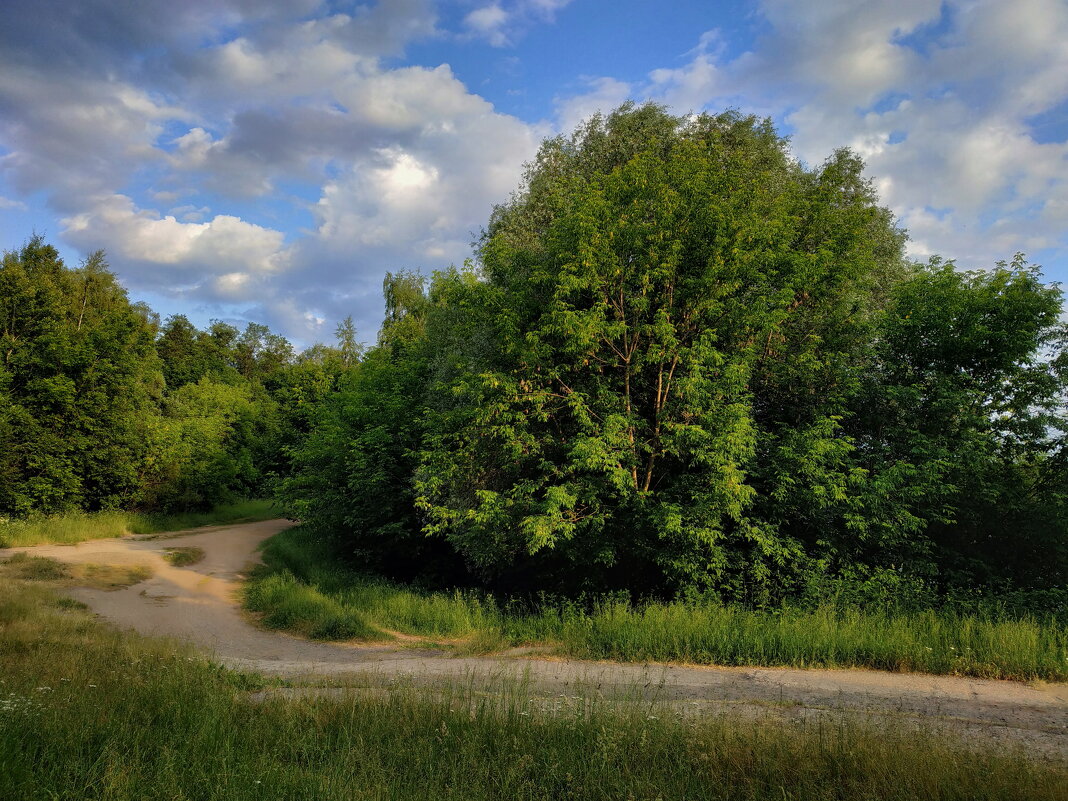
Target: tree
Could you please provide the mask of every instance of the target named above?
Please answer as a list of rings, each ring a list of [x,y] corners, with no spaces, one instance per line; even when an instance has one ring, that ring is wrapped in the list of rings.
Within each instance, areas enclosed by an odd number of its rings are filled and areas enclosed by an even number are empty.
[[[890,306],[880,324],[872,359],[866,366],[849,425],[867,474],[888,484],[907,484],[916,496],[912,514],[926,525],[912,527],[907,549],[897,548],[898,562],[920,555],[943,568],[943,581],[972,584],[1008,579],[1023,585],[1058,586],[1068,568],[1065,451],[1065,327],[1060,318],[1062,298],[1059,288],[1042,284],[1040,273],[1018,254],[1011,263],[999,262],[992,270],[963,272],[937,259],[913,272],[893,290]]]
[[[265,464],[269,463],[277,444],[277,407],[261,386],[243,381],[229,383],[207,376],[194,383],[186,384],[168,395],[163,404],[163,416],[154,421],[151,449],[142,478],[144,503],[150,508],[171,511],[203,510],[238,497],[258,497],[265,489]]]
[[[1020,258],[985,272],[963,273],[943,263],[911,264],[902,256],[905,236],[878,201],[857,157],[843,149],[811,169],[794,161],[770,123],[732,112],[679,119],[652,105],[627,106],[544,143],[516,195],[495,211],[477,246],[478,263],[424,277],[407,273],[386,276],[386,315],[377,346],[341,378],[309,417],[308,435],[294,451],[294,476],[283,484],[288,507],[364,565],[396,574],[450,576],[512,593],[625,591],[637,596],[707,593],[760,606],[839,593],[860,602],[916,601],[982,585],[1062,596],[1068,561],[1067,357],[1060,293]]]
[[[186,384],[198,381],[214,366],[205,362],[201,340],[201,334],[185,315],[173,315],[166,320],[156,344],[158,354],[162,362],[163,374],[168,388],[176,389]]]
[[[624,107],[606,118],[597,117],[570,137],[546,142],[514,200],[496,211],[479,247],[498,352],[471,364],[453,384],[455,423],[425,456],[419,485],[431,532],[446,537],[483,575],[512,583],[536,572],[539,586],[676,590],[701,586],[740,595],[765,592],[808,557],[794,522],[850,489],[857,476],[840,422],[856,378],[851,363],[869,346],[874,316],[903,265],[900,233],[861,176],[861,163],[844,151],[813,171],[794,163],[769,123],[731,113],[680,120],[653,106]]]
[[[6,477],[0,492],[0,511],[19,515],[79,508],[96,509],[130,503],[137,497],[139,470],[147,444],[145,423],[163,386],[154,347],[156,319],[144,305],[132,304],[107,267],[102,253],[94,253],[76,270],[66,268],[56,250],[35,236],[20,251],[5,253],[0,268],[0,392],[6,396],[0,423],[0,436],[5,440],[0,472]]]
[[[425,538],[414,502],[413,478],[422,442],[432,368],[427,323],[434,310],[424,278],[407,271],[385,276],[386,317],[377,345],[365,354],[363,359],[340,373],[335,388],[314,411],[308,437],[293,450],[294,474],[282,482],[280,492],[288,512],[334,542],[340,553],[363,568],[398,577],[450,581],[462,574],[462,566],[444,542]],[[339,349],[343,360],[352,357],[354,338],[350,319],[338,327]]]

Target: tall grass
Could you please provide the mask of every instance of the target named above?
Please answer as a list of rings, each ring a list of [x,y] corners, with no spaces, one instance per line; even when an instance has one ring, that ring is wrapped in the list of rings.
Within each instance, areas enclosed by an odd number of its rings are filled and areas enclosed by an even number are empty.
[[[0,520],[0,547],[22,547],[43,544],[71,544],[88,540],[123,536],[131,534],[150,534],[182,530],[202,526],[271,519],[279,515],[271,500],[249,499],[221,505],[209,511],[162,515],[149,515],[132,512],[110,511],[87,513],[76,512],[59,515],[18,520]]]
[[[1068,680],[1068,627],[1053,621],[983,619],[947,611],[899,612],[833,608],[787,609],[767,612],[714,604],[658,603],[636,607],[619,602],[600,605],[590,613],[557,614],[561,640],[570,654],[580,657],[747,665],[854,667],[1000,678]],[[523,626],[520,620],[512,636],[522,636]]]
[[[501,697],[468,687],[450,687],[432,695],[406,687],[333,697],[288,698],[270,695],[255,704],[247,689],[264,689],[256,677],[228,673],[174,643],[137,637],[104,627],[35,586],[0,578],[0,797],[16,799],[231,799],[316,799],[461,799],[468,801],[491,799],[708,799],[821,801],[828,799],[1051,801],[1067,798],[1068,768],[1011,751],[977,752],[938,732],[826,720],[782,726],[760,719],[678,719],[658,707],[581,700],[566,706],[530,696],[514,684]]]
[[[497,604],[493,598],[470,593],[427,593],[360,575],[340,567],[323,543],[298,527],[271,538],[264,548],[264,567],[256,573],[247,590],[246,602],[269,626],[325,636],[330,620],[352,617],[365,632],[354,636],[372,639],[393,631],[434,639],[463,639],[487,651],[512,645],[542,644],[574,657],[636,661],[665,661],[733,665],[856,667],[1014,679],[1068,680],[1068,625],[1059,620],[962,614],[951,610],[929,611],[864,610],[829,606],[812,609],[753,610],[711,602],[631,604],[612,600],[587,608],[576,605],[545,603],[527,610]]]

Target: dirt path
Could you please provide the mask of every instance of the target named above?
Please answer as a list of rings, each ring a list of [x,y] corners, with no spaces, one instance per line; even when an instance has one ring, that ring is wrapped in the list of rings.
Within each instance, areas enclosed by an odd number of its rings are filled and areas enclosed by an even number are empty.
[[[337,683],[351,684],[358,673],[375,680],[402,677],[425,683],[455,679],[484,682],[499,678],[519,678],[529,683],[531,691],[548,695],[594,693],[654,698],[686,712],[701,713],[721,709],[779,717],[785,722],[825,715],[859,715],[946,726],[976,741],[1023,745],[1035,754],[1068,762],[1068,684],[1036,684],[860,670],[814,670],[626,664],[535,658],[514,655],[455,658],[434,650],[318,643],[255,628],[242,616],[237,597],[242,572],[257,559],[258,544],[289,525],[285,520],[200,529],[180,536],[146,540],[126,539],[97,540],[73,546],[41,546],[0,551],[0,558],[21,550],[71,563],[142,564],[153,568],[152,578],[118,592],[75,588],[68,592],[114,624],[147,634],[171,636],[190,641],[228,666],[296,679],[336,677]],[[206,557],[194,566],[175,568],[162,558],[166,547],[201,547]]]

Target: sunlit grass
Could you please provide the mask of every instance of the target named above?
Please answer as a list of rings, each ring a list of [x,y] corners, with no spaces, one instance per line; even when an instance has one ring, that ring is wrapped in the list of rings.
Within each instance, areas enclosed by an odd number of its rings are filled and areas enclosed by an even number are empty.
[[[324,637],[333,619],[357,619],[365,633],[350,636],[373,639],[383,630],[441,640],[461,639],[469,650],[489,651],[516,645],[542,645],[573,657],[630,661],[662,661],[731,665],[857,667],[1028,680],[1068,680],[1068,626],[1059,621],[967,615],[949,611],[875,611],[836,607],[761,611],[709,602],[631,604],[617,601],[585,606],[545,603],[530,611],[503,608],[491,598],[463,592],[428,593],[355,574],[340,567],[323,544],[298,527],[273,537],[264,547],[264,566],[255,574],[246,594],[248,607],[262,614],[266,625]]]
[[[0,787],[5,798],[36,799],[339,799],[663,799],[773,799],[1008,800],[1048,801],[1065,798],[1068,770],[1010,750],[977,751],[940,732],[826,719],[791,722],[722,716],[682,719],[655,705],[572,698],[566,703],[531,695],[521,683],[493,689],[471,683],[426,691],[367,678],[371,690],[326,697],[278,697],[255,675],[229,673],[176,643],[124,634],[104,626],[36,584],[0,577]]]
[[[0,576],[21,581],[41,582],[50,587],[77,586],[108,590],[120,589],[140,582],[152,576],[151,568],[141,565],[107,565],[88,563],[65,564],[56,560],[20,552],[0,561]]]
[[[204,526],[272,519],[280,514],[270,500],[252,499],[219,506],[209,512],[196,512],[168,515],[148,515],[130,512],[69,513],[61,515],[20,520],[0,520],[0,547],[22,547],[40,544],[71,544],[88,540],[124,536],[131,534],[150,534],[175,531]]]

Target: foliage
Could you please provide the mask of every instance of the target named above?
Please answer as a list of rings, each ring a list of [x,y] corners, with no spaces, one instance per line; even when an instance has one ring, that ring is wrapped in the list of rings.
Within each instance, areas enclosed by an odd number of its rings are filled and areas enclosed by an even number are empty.
[[[0,514],[23,518],[34,515],[137,508],[151,513],[201,510],[245,496],[263,494],[273,476],[289,469],[284,449],[305,433],[307,414],[296,389],[317,381],[305,374],[326,369],[309,358],[298,364],[290,344],[261,324],[249,323],[243,331],[218,320],[201,332],[180,314],[163,323],[143,304],[131,304],[100,253],[92,254],[79,269],[67,269],[55,249],[36,236],[18,251],[3,254],[0,280]],[[331,358],[347,367],[359,354],[350,320],[344,351]]]
[[[1040,273],[1018,254],[1011,264],[999,263],[990,271],[965,273],[936,260],[894,288],[847,427],[855,439],[862,469],[897,492],[906,487],[915,496],[910,519],[899,524],[899,535],[917,532],[898,546],[899,561],[920,559],[939,565],[960,585],[1013,581],[1063,589],[1068,561],[1065,452],[1065,360],[1060,289],[1042,284]]]
[[[152,316],[146,307],[131,304],[99,253],[91,255],[79,269],[67,270],[54,249],[35,236],[19,251],[4,254],[0,269],[0,472],[0,514],[52,513],[77,509],[106,509],[131,503],[139,491],[138,467],[148,448],[146,421],[161,390]]]
[[[293,474],[282,482],[278,491],[289,516],[306,521],[324,536],[333,539],[347,556],[377,571],[396,576],[436,575],[443,581],[455,580],[464,571],[461,563],[444,543],[425,538],[415,507],[415,492],[412,480],[424,434],[424,404],[434,367],[431,361],[429,323],[435,301],[425,295],[425,281],[410,273],[387,274],[384,285],[388,313],[377,346],[366,353],[361,361],[339,375],[334,389],[311,412],[308,435],[293,452]],[[473,282],[454,272],[439,280]]]
[[[857,156],[842,149],[815,168],[797,163],[770,123],[733,112],[676,118],[655,105],[628,105],[545,142],[516,193],[493,213],[471,263],[425,276],[403,271],[386,275],[384,321],[375,347],[363,350],[350,317],[336,327],[336,346],[316,345],[299,354],[264,325],[213,322],[203,331],[179,314],[161,324],[147,308],[130,304],[98,253],[71,271],[39,237],[4,258],[0,286],[0,515],[134,508],[154,513],[198,510],[275,489],[283,507],[345,560],[378,573],[432,587],[475,587],[510,597],[625,597],[631,601],[707,598],[758,609],[891,598],[914,609],[999,595],[1040,614],[1061,601],[1068,564],[1067,356],[1061,292],[1020,256],[985,271],[962,272],[949,262],[910,263],[903,257],[904,234],[878,200]]]

